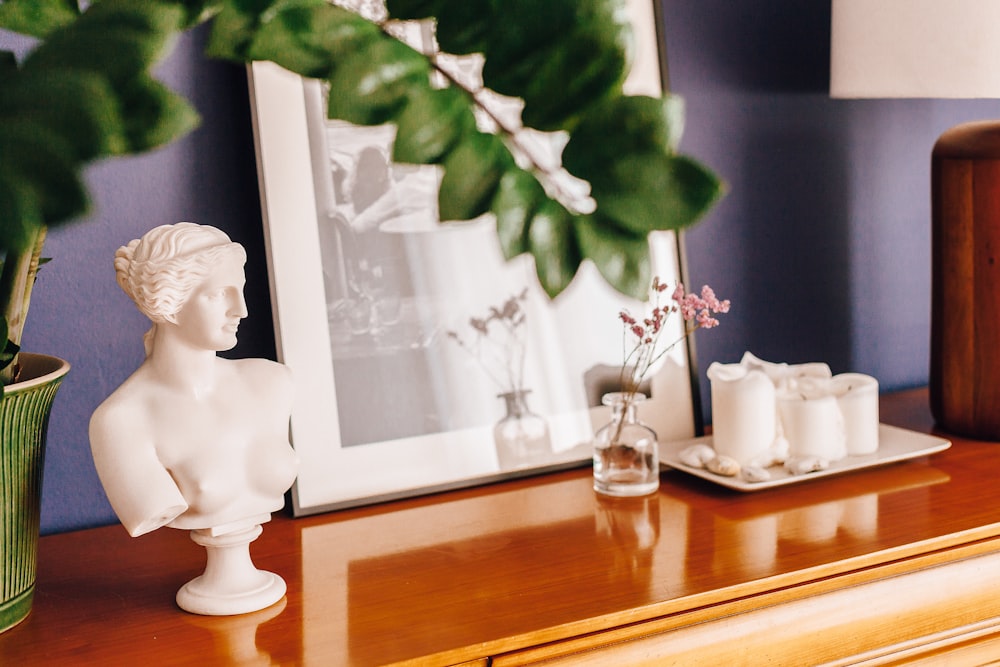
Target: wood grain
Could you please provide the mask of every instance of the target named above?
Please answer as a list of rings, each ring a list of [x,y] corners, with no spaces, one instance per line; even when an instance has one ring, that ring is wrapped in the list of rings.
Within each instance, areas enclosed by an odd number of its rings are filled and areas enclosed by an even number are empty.
[[[1000,440],[1000,122],[979,122],[964,124],[945,132],[937,142],[932,153],[932,293],[930,391],[932,410],[939,422],[951,431],[978,438]]]

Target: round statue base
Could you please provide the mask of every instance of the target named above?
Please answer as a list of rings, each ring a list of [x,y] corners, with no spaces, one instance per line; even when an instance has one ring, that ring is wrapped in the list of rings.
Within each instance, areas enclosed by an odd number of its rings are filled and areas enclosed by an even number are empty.
[[[286,584],[280,576],[270,572],[259,570],[252,563],[249,552],[249,544],[261,534],[262,529],[259,524],[246,529],[221,535],[213,535],[211,530],[191,530],[191,540],[206,548],[207,560],[205,572],[187,583],[177,592],[176,601],[181,609],[194,614],[219,616],[249,613],[269,607],[283,598],[286,591]]]

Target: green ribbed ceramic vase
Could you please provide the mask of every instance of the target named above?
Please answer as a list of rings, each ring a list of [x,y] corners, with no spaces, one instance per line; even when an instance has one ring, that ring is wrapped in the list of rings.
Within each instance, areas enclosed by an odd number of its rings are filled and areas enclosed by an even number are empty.
[[[6,387],[0,403],[0,530],[0,633],[24,620],[30,611],[34,592],[39,528],[42,473],[45,439],[49,414],[58,387],[69,370],[69,363],[54,357],[22,353],[20,357],[22,380]]]

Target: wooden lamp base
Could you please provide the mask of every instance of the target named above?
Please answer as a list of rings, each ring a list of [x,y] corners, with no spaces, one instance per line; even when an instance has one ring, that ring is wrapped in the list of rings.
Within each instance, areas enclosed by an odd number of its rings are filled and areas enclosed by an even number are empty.
[[[951,432],[978,439],[1000,441],[1000,122],[989,121],[962,124],[943,133],[932,151],[932,291],[930,393],[931,410],[939,426]]]

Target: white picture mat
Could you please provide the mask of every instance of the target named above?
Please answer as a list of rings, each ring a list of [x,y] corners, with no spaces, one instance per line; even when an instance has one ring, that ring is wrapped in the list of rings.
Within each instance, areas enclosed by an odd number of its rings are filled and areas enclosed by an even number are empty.
[[[345,446],[341,439],[342,422],[357,415],[339,413],[335,367],[317,207],[316,169],[315,151],[311,149],[307,90],[316,85],[269,63],[253,63],[250,73],[252,105],[279,360],[291,367],[297,386],[291,426],[293,443],[303,463],[292,494],[295,514],[305,514],[584,463],[590,459],[589,440],[595,427],[607,419],[607,409],[567,403],[555,373],[538,371],[531,386],[533,400],[556,405],[542,414],[549,423],[554,455],[533,465],[512,470],[499,467],[490,425],[484,424]],[[525,308],[535,329],[529,340],[546,364],[577,369],[585,353],[589,364],[620,365],[622,357],[621,326],[615,316],[622,306],[640,314],[645,306],[622,297],[606,285],[593,266],[587,262],[567,291],[550,304],[537,285],[531,260],[523,256],[504,264],[491,220],[452,224],[407,239],[407,253],[416,253],[419,267],[429,267],[437,284],[451,289],[446,300],[451,305],[467,281],[472,303],[484,308],[511,292],[501,290],[488,297],[476,291],[502,277],[505,285],[527,285],[530,292]],[[642,417],[665,440],[694,436],[696,429],[688,348],[682,341],[654,379],[651,401],[643,407]],[[657,41],[651,2],[635,0],[628,5],[634,13],[640,54],[627,88],[633,93],[660,93]],[[682,276],[677,239],[673,233],[656,233],[650,238],[655,272],[670,283]],[[448,387],[473,377],[475,370],[433,360],[427,363]],[[463,415],[463,387],[459,386],[442,409],[442,417]],[[667,336],[680,333],[680,323],[673,321]],[[469,276],[488,275],[474,285]],[[587,344],[577,344],[584,334],[591,336]]]

